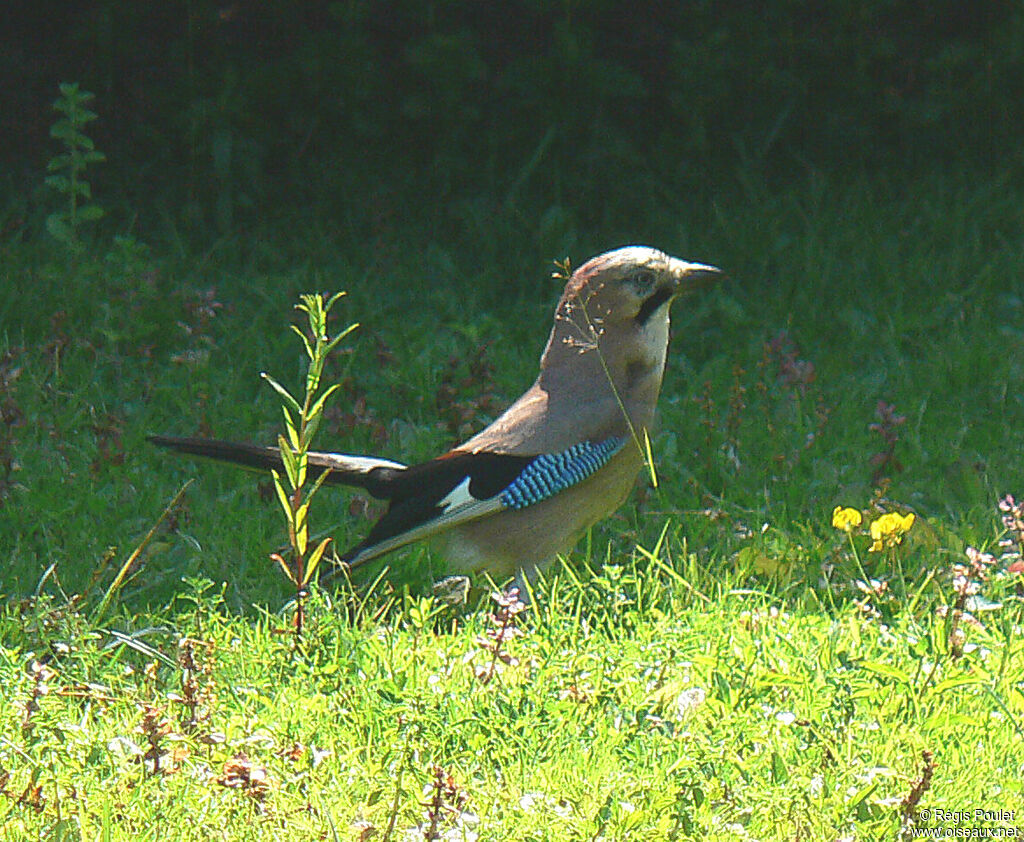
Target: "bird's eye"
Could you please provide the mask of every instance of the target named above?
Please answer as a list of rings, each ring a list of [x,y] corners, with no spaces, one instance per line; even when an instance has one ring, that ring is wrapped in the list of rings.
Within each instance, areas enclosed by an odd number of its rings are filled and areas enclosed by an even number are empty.
[[[651,290],[654,285],[654,276],[652,272],[645,270],[641,270],[631,277],[631,282],[638,294],[645,295]]]

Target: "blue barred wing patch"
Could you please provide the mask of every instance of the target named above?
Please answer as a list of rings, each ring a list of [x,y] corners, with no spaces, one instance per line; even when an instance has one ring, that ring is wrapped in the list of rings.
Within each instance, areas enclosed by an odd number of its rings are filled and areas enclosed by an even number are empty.
[[[586,441],[555,454],[543,454],[531,462],[498,496],[506,508],[518,510],[545,500],[586,479],[607,463],[623,446],[625,438],[613,437],[598,443]]]

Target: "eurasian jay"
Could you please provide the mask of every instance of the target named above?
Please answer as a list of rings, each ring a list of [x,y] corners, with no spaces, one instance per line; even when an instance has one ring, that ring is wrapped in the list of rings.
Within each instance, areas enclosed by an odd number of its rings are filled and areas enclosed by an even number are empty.
[[[676,295],[712,284],[721,274],[715,267],[686,262],[649,247],[629,246],[594,257],[571,274],[557,306],[552,330],[541,360],[536,382],[495,421],[473,437],[435,459],[411,466],[380,458],[318,452],[309,454],[308,467],[330,471],[325,482],[359,487],[390,505],[364,539],[339,557],[350,569],[421,539],[430,539],[453,573],[486,573],[498,582],[516,575],[518,582],[570,548],[589,527],[618,508],[628,495],[646,458],[645,436],[653,421],[669,344],[669,305]],[[282,466],[278,449],[217,440],[153,436],[151,442],[182,452],[264,470]]]

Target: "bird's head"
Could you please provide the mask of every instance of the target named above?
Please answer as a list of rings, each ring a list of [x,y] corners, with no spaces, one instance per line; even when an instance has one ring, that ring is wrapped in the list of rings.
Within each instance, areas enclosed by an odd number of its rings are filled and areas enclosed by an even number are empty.
[[[594,257],[570,275],[556,310],[553,328],[541,359],[538,380],[509,410],[484,431],[463,445],[466,449],[498,449],[502,452],[528,454],[559,451],[583,440],[598,442],[650,428],[662,382],[669,339],[669,307],[672,299],[688,291],[708,285],[722,275],[716,268],[679,260],[653,248],[632,245]]]
[[[714,267],[684,261],[647,246],[627,246],[592,258],[575,271],[567,283],[556,312],[555,336],[562,345],[576,348],[581,352],[598,349],[623,365],[663,366],[669,337],[669,305],[679,295],[706,287],[721,278],[721,272]]]

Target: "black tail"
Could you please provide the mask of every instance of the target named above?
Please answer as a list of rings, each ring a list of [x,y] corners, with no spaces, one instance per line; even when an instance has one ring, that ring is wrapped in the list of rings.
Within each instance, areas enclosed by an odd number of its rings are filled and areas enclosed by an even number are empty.
[[[283,465],[278,448],[204,438],[151,435],[146,438],[153,444],[193,456],[198,456],[262,471],[281,470]],[[387,497],[381,487],[398,471],[405,471],[405,466],[388,460],[321,452],[309,452],[308,463],[315,477],[328,470],[327,484],[347,485],[364,488],[375,496]]]
[[[274,448],[220,440],[189,437],[172,437],[156,435],[149,435],[146,440],[156,445],[194,456],[198,456],[258,470],[267,471],[283,467],[278,449]]]

